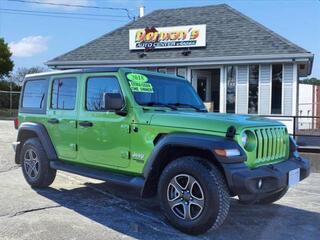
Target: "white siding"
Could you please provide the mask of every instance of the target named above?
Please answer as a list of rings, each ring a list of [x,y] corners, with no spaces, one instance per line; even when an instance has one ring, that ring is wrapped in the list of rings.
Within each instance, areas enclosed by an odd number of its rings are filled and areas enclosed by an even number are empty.
[[[267,64],[262,64],[260,68],[259,88],[259,99],[258,103],[259,105],[258,110],[259,108],[259,114],[264,115],[268,115],[270,114],[271,104],[271,65]]]
[[[247,114],[248,112],[248,65],[239,65],[237,71],[236,82],[237,80],[236,99],[236,109],[238,114]]]
[[[283,106],[282,107],[283,111],[283,115],[292,115],[293,103],[293,76],[293,64],[284,64],[283,67],[283,103],[282,101]]]
[[[316,114],[313,111],[314,98],[315,100],[316,98],[316,93],[313,88],[313,85],[303,84],[299,84],[299,116],[312,116]],[[299,129],[310,129],[312,126],[312,119],[310,118],[302,118],[304,119],[299,119]]]
[[[219,110],[221,113],[225,113],[226,111],[226,66],[222,66],[220,74],[221,74],[220,79],[220,105]]]

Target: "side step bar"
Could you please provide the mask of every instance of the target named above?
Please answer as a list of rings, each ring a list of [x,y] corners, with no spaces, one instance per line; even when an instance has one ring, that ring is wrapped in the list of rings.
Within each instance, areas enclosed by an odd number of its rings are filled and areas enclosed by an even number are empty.
[[[142,177],[135,177],[121,174],[113,173],[96,169],[83,166],[66,163],[59,160],[55,160],[50,162],[50,167],[54,169],[72,173],[91,178],[100,180],[105,181],[112,184],[128,187],[141,191],[144,185],[145,179]]]

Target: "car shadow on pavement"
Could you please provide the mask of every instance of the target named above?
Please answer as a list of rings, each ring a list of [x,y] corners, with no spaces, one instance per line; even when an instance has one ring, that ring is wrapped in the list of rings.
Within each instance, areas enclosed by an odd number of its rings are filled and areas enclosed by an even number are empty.
[[[136,194],[129,193],[129,190],[123,188],[119,189],[104,183],[92,184],[94,183],[86,183],[86,186],[70,189],[57,189],[53,188],[43,189],[34,189],[41,195],[100,224],[131,237],[139,239],[175,239],[179,238],[188,239],[198,238],[209,239],[311,239],[318,239],[320,232],[319,226],[320,220],[320,213],[308,211],[278,204],[266,205],[255,205],[249,206],[239,204],[236,199],[232,199],[229,215],[224,225],[216,231],[210,231],[203,235],[196,237],[186,235],[176,230],[169,225],[164,218],[158,205],[156,199],[139,199]]]

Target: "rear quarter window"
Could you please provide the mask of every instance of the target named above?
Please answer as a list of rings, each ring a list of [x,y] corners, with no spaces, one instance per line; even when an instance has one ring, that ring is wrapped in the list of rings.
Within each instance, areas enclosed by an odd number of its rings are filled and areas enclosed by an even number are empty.
[[[48,81],[45,79],[37,79],[35,80],[27,80],[24,87],[23,92],[21,104],[21,107],[22,111],[27,112],[40,112],[45,111],[46,106],[46,102],[48,87]]]

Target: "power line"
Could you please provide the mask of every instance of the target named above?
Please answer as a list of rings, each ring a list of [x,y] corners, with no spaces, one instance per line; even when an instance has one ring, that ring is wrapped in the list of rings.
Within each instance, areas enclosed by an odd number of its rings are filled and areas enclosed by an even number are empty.
[[[0,8],[0,12],[5,14],[22,15],[36,16],[49,17],[69,19],[74,19],[87,20],[104,21],[110,21],[121,22],[125,22],[125,21],[113,19],[99,18],[91,18],[77,17],[73,17],[57,15],[39,14],[35,13],[31,13],[15,12],[5,10],[1,10]]]
[[[102,17],[111,17],[122,18],[126,16],[114,15],[110,15],[98,14],[80,13],[68,13],[52,11],[42,11],[28,10],[12,9],[4,8],[0,8],[0,10],[10,11],[19,12],[36,13],[48,14],[59,15],[74,15],[85,16]]]
[[[128,9],[126,8],[107,7],[94,6],[90,5],[70,4],[57,3],[47,2],[33,1],[21,0],[7,0],[10,1],[25,3],[37,4],[46,5],[60,6],[69,7],[73,7],[84,8],[99,9],[116,10],[118,10],[125,11],[129,19],[133,19],[134,18],[130,16],[130,13]]]

